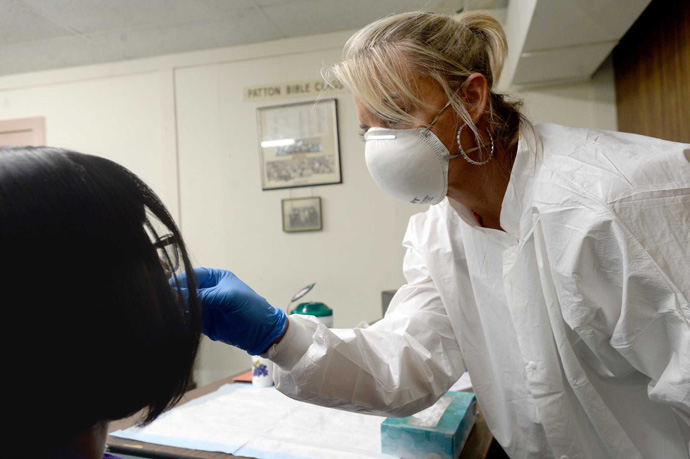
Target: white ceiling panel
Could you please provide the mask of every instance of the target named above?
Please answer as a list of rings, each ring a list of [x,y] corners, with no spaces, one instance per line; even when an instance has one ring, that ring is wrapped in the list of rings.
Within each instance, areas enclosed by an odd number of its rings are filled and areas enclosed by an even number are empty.
[[[270,20],[288,37],[324,33],[334,31],[360,28],[375,20],[388,15],[407,11],[424,10],[432,10],[441,0],[429,0],[425,1],[413,0],[384,1],[368,0],[303,0],[290,2],[286,1],[269,4],[261,8]]]
[[[561,80],[580,79],[587,79],[592,75],[615,47],[617,41],[580,46],[576,46],[526,53],[522,54],[512,81],[514,85],[545,83]]]
[[[22,0],[35,10],[56,23],[61,24],[82,33],[101,32],[116,29],[173,25],[226,16],[228,12],[239,9],[252,8],[256,6],[251,0],[107,0]]]
[[[67,30],[46,19],[31,8],[25,3],[19,0],[2,0],[0,3],[0,46],[29,41],[45,39],[70,34]]]
[[[252,0],[257,6],[262,7],[268,6],[281,5],[292,4],[302,2],[310,2],[314,0]]]
[[[151,56],[222,47],[230,43],[237,45],[282,38],[282,34],[276,28],[260,11],[254,8],[246,8],[233,11],[231,14],[224,14],[212,21],[207,20],[164,26],[135,28],[91,34],[87,37],[99,46],[110,48],[119,55],[118,60],[140,58]]]
[[[506,84],[533,84],[557,80],[589,77],[634,22],[651,0],[181,0],[0,0],[0,75],[109,62],[259,42],[284,38],[358,29],[379,18],[400,12],[419,10],[453,13],[459,9],[488,8],[493,16],[503,23],[508,35],[511,56],[504,70]]]
[[[0,75],[106,62],[229,46],[359,28],[374,20],[386,15],[410,10],[431,10],[443,0],[0,0],[0,71]]]
[[[649,3],[651,0],[540,0],[537,4],[527,37],[522,52],[528,52],[552,48],[567,47],[575,44],[579,45],[618,40],[622,37]]]
[[[106,48],[100,48],[94,43],[76,35],[69,35],[46,40],[41,40],[16,43],[0,47],[0,74],[14,74],[41,70],[81,65],[85,62],[94,63],[100,63],[116,61],[121,59],[118,54]]]

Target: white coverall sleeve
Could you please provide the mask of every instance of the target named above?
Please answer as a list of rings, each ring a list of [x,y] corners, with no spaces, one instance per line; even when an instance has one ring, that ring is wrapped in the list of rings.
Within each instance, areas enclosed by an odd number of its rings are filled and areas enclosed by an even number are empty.
[[[672,245],[678,244],[675,260],[664,260],[644,249],[637,238],[628,233],[621,247],[624,263],[622,267],[622,289],[621,314],[615,326],[611,344],[634,368],[649,377],[648,394],[651,401],[670,406],[679,418],[679,422],[687,436],[690,432],[690,305],[687,298],[673,280],[683,273],[690,276],[690,226],[688,220],[690,205],[689,199],[686,208],[680,210],[686,214],[685,234],[678,234],[675,242],[667,241]],[[660,238],[665,231],[661,221],[655,235]],[[661,266],[671,266],[680,270],[671,273],[665,271]],[[622,228],[620,233],[625,233],[626,229]]]
[[[625,201],[613,203],[614,211],[608,206],[594,205],[567,206],[559,212],[545,212],[541,215],[545,237],[550,246],[551,269],[560,298],[564,318],[597,357],[599,372],[605,376],[625,377],[628,372],[636,370],[649,377],[648,394],[651,401],[669,406],[677,415],[680,427],[690,434],[690,305],[688,301],[690,278],[690,194],[675,193],[669,196],[654,196],[629,203]]]
[[[404,273],[408,283],[396,293],[384,318],[367,329],[329,329],[314,318],[290,316],[290,324],[285,336],[267,355],[275,363],[274,376],[277,389],[291,398],[319,405],[372,414],[391,416],[408,416],[432,405],[461,376],[465,369],[463,358],[444,306],[421,257],[406,241],[407,251],[404,264]]]

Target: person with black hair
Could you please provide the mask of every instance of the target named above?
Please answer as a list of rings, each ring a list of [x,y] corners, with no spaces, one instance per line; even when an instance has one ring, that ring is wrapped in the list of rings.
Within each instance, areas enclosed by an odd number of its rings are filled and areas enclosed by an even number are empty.
[[[189,385],[201,333],[201,312],[192,273],[188,287],[190,295],[182,295],[175,278],[168,279],[178,266],[191,273],[188,254],[179,231],[168,211],[150,188],[129,170],[107,159],[55,148],[0,147],[0,297],[3,380],[1,396],[3,436],[0,452],[1,457],[99,459],[103,456],[108,423],[144,410],[140,424],[148,424],[179,401]]]

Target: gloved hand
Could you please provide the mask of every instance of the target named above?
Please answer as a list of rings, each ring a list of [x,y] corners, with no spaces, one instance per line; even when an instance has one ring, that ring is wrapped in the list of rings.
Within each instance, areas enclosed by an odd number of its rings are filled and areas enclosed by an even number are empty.
[[[203,333],[213,340],[223,342],[240,348],[252,355],[258,355],[266,351],[274,340],[278,338],[285,330],[287,318],[285,312],[272,306],[231,272],[226,270],[203,268],[195,268],[194,272],[199,283],[198,294],[202,307]],[[186,272],[176,276],[183,287],[187,285]],[[186,294],[184,287],[182,294]]]

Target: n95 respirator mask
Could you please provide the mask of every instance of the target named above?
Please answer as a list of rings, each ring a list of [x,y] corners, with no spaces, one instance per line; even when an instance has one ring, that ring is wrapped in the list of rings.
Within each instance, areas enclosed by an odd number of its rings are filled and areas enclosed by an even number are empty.
[[[405,129],[400,130],[373,127],[364,134],[365,144],[365,161],[372,177],[383,190],[397,199],[414,204],[439,204],[448,192],[448,161],[460,155],[450,155],[449,151],[433,132],[427,128]]]

